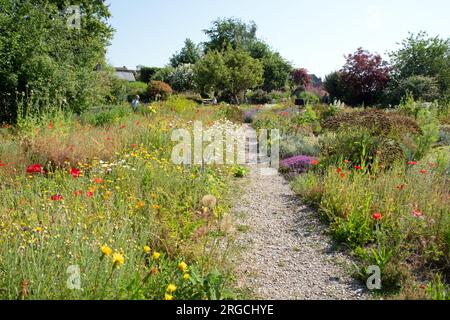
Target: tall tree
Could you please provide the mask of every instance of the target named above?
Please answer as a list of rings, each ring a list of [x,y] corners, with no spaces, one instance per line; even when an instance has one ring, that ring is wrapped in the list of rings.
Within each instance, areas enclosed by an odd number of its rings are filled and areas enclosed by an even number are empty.
[[[260,86],[263,82],[263,66],[261,62],[251,57],[248,53],[241,49],[234,49],[230,47],[222,52],[215,50],[209,51],[195,66],[194,71],[197,84],[202,92],[217,95],[225,94],[231,96],[233,101],[238,104],[242,101],[245,91]]]
[[[199,60],[201,56],[201,52],[199,46],[198,46],[190,39],[186,39],[185,42],[184,46],[181,50],[181,51],[172,56],[170,60],[170,65],[171,63],[172,67],[176,68],[184,64],[194,64]]]
[[[408,38],[403,41],[400,49],[390,54],[393,65],[393,77],[397,84],[413,76],[422,76],[435,78],[438,82],[442,93],[450,93],[450,39],[442,39],[438,37],[429,37],[426,32],[421,32],[417,34],[410,34]]]
[[[257,25],[254,22],[246,23],[239,19],[233,18],[229,18],[225,19],[218,19],[212,22],[212,28],[204,30],[205,34],[209,37],[209,41],[204,44],[205,50],[206,52],[210,50],[223,50],[230,46],[235,49],[239,47],[248,48],[249,45],[256,40]]]
[[[390,78],[389,79],[390,68],[387,62],[383,60],[379,54],[373,54],[361,48],[359,48],[355,53],[348,55],[346,63],[341,71],[341,75],[346,94],[346,102],[353,105],[365,104],[366,105],[374,104],[379,102],[384,90],[388,85]]]
[[[277,53],[270,53],[263,57],[261,61],[263,65],[264,73],[264,80],[263,89],[269,92],[273,90],[281,90],[285,89],[293,68],[290,63],[283,58],[280,54],[276,52]]]
[[[37,100],[52,100],[54,104],[70,108],[76,112],[80,112],[98,98],[96,87],[98,75],[94,70],[96,65],[104,61],[106,46],[111,38],[113,30],[108,26],[106,21],[110,15],[105,1],[75,1],[74,4],[79,5],[81,22],[80,28],[70,28],[69,23],[73,14],[64,9],[71,3],[67,1],[56,1],[32,0],[28,1],[14,0],[0,0],[0,98],[1,102],[0,121],[10,121],[17,116],[16,92],[33,92]]]

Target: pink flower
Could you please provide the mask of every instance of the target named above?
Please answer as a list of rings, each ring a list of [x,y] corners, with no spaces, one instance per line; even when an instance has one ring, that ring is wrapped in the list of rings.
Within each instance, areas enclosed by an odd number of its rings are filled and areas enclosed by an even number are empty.
[[[415,209],[412,211],[412,215],[417,218],[419,218],[423,216],[423,213],[418,210],[419,209]]]

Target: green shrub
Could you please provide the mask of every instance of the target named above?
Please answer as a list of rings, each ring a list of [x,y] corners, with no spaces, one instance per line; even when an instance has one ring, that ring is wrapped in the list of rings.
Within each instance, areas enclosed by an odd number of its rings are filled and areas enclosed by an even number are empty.
[[[171,95],[173,91],[171,87],[166,83],[159,81],[157,81],[151,80],[148,86],[147,92],[150,99],[157,100],[167,100]]]
[[[434,101],[440,98],[440,92],[438,83],[435,78],[423,76],[412,76],[408,78],[401,81],[398,88],[398,96],[403,97],[409,94],[416,100],[420,100],[430,102]]]
[[[128,101],[130,102],[134,99],[136,95],[140,95],[141,100],[146,100],[147,96],[147,92],[148,86],[146,83],[142,82],[129,82],[127,85],[127,91]]]
[[[303,99],[307,105],[315,104],[320,102],[320,97],[316,94],[312,92],[308,91],[302,91],[298,96],[299,99]]]
[[[364,128],[370,130],[376,135],[393,136],[416,135],[421,133],[421,129],[415,120],[407,116],[402,115],[396,112],[389,112],[373,109],[368,110],[343,113],[329,119],[322,121],[321,125],[324,130],[338,131],[343,128],[353,129],[354,128]]]
[[[270,102],[271,100],[271,98],[267,92],[261,89],[256,89],[258,90],[250,91],[247,93],[246,97],[249,103],[254,104],[265,104]]]
[[[131,114],[131,108],[127,105],[123,105],[115,107],[106,109],[95,112],[88,112],[82,115],[82,121],[91,125],[99,127],[117,123],[122,119]]]
[[[331,133],[327,133],[320,137],[321,154],[323,158],[324,164],[335,164],[345,160],[349,160],[352,164],[376,170],[380,166],[384,168],[391,166],[394,162],[405,159],[405,154],[400,144],[396,141],[392,139],[374,134],[370,130],[364,129],[344,129]]]
[[[320,148],[318,138],[314,136],[309,136],[302,134],[297,134],[295,135],[286,135],[281,139],[280,146],[280,155],[281,159],[284,159],[299,155],[319,156],[320,152]]]

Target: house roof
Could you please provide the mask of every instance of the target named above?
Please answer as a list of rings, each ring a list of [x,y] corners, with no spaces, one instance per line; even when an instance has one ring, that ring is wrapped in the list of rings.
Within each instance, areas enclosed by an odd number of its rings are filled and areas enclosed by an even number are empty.
[[[132,82],[135,82],[136,80],[136,71],[127,69],[126,67],[118,67],[120,68],[115,68],[115,73],[118,78],[124,80]]]

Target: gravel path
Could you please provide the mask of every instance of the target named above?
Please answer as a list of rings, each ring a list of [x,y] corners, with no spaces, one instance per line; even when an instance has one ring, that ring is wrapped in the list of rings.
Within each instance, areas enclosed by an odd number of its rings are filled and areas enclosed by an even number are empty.
[[[239,288],[251,291],[257,299],[278,300],[306,299],[310,300],[337,299],[368,299],[367,294],[363,287],[351,278],[349,268],[351,260],[346,256],[333,250],[333,242],[325,232],[326,228],[319,220],[317,213],[301,203],[284,178],[276,173],[272,175],[261,175],[260,165],[253,165],[251,169],[241,196],[233,210],[237,232],[237,240],[240,256],[236,257],[237,271],[237,283]]]

